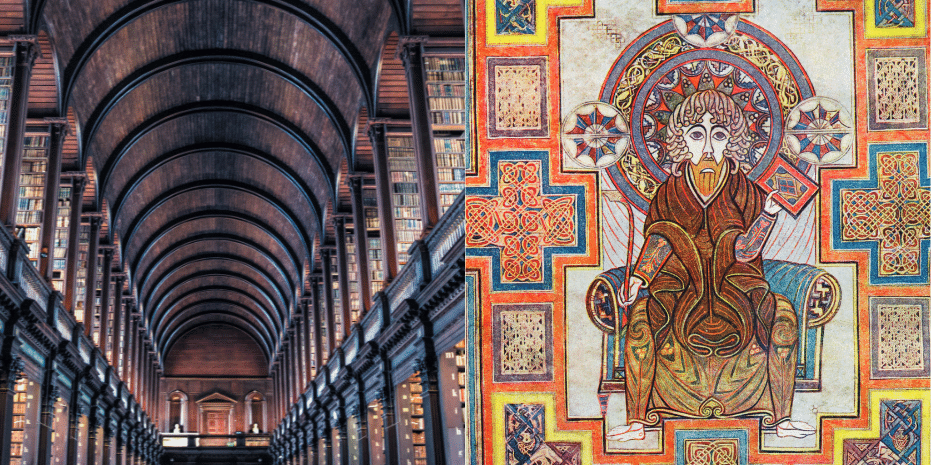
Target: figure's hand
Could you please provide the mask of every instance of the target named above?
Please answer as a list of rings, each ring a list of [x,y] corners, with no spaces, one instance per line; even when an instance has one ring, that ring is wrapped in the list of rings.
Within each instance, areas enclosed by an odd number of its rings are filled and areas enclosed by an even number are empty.
[[[628,306],[632,304],[636,299],[639,292],[644,283],[643,280],[635,276],[631,276],[629,284],[629,290],[628,295],[626,300],[622,300],[621,304],[624,306]]]
[[[763,210],[770,215],[775,215],[780,212],[783,208],[774,198],[776,191],[774,190],[769,193],[764,202]]]

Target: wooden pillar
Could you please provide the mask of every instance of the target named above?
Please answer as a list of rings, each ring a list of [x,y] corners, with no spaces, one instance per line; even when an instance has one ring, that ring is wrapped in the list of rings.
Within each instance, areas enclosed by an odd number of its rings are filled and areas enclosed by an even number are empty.
[[[439,201],[433,147],[433,142],[430,115],[426,92],[426,80],[423,57],[423,44],[426,40],[425,36],[407,37],[401,37],[398,47],[400,57],[404,65],[406,73],[410,103],[410,111],[414,145],[416,155],[418,162],[418,175],[424,233],[429,231],[439,222]]]
[[[426,350],[425,358],[418,360],[418,367],[422,389],[421,393],[424,419],[425,437],[428,465],[442,465],[446,463],[445,437],[442,420],[441,403],[438,387],[438,374],[436,357],[431,348]]]
[[[313,305],[313,313],[314,327],[313,342],[315,349],[315,374],[319,373],[322,367],[323,354],[322,333],[322,328],[321,321],[323,310],[319,293],[320,276],[310,276],[311,288],[311,297]]]
[[[359,407],[356,415],[358,427],[359,449],[359,463],[365,465],[370,464],[370,456],[368,434],[368,406],[366,402],[365,389],[365,384],[361,375],[356,374],[355,379],[357,387],[357,399]]]
[[[95,465],[96,459],[96,439],[98,423],[98,412],[95,406],[97,402],[91,402],[91,410],[88,416],[88,434],[86,452],[86,465]]]
[[[323,273],[323,280],[324,284],[323,295],[325,303],[325,313],[327,321],[327,336],[328,344],[327,359],[329,359],[329,355],[332,354],[336,347],[336,331],[334,313],[334,305],[332,283],[332,250],[325,248],[321,250]]]
[[[293,331],[287,330],[285,334],[287,339],[282,346],[282,352],[283,368],[282,372],[284,376],[286,395],[285,411],[289,411],[293,401],[294,392],[290,367],[292,359],[291,355],[292,351],[292,342],[290,338],[293,334]]]
[[[26,126],[26,119],[28,107],[28,96],[32,67],[38,55],[38,49],[35,43],[35,36],[14,36],[14,58],[11,94],[9,100],[8,122],[6,129],[6,144],[3,160],[2,184],[3,188],[0,203],[0,220],[12,232],[15,227],[19,196],[19,190],[23,148],[23,142]]]
[[[83,322],[85,329],[85,333],[89,338],[92,337],[94,300],[96,292],[96,266],[99,243],[99,235],[101,220],[100,216],[92,216],[90,219],[90,226],[89,247],[87,259],[85,304]]]
[[[66,118],[45,119],[49,124],[50,134],[46,180],[46,187],[44,195],[45,209],[43,219],[38,271],[47,282],[51,283],[54,267],[54,240],[58,214],[58,206],[61,172],[61,162],[63,141],[68,132],[68,123]]]
[[[118,428],[116,434],[116,465],[124,465],[124,452],[125,444],[123,432],[123,419],[118,424]]]
[[[368,134],[372,145],[376,184],[377,203],[380,220],[380,232],[384,270],[385,286],[392,281],[398,270],[398,264],[391,197],[387,156],[386,123],[373,123],[369,125]]]
[[[55,404],[60,396],[60,394],[57,384],[57,372],[56,368],[58,362],[54,361],[55,355],[53,352],[48,358],[47,366],[41,388],[40,403],[40,415],[38,436],[37,465],[50,465],[52,456],[52,438],[53,432],[52,427],[55,411]]]
[[[399,465],[399,448],[394,399],[395,397],[395,386],[392,379],[390,360],[386,352],[381,352],[382,364],[383,386],[378,396],[382,404],[383,423],[386,465]]]
[[[108,354],[110,306],[111,291],[113,286],[112,277],[113,248],[111,246],[104,249],[101,266],[102,270],[102,276],[100,314],[100,324],[98,346],[105,360],[109,360]]]
[[[102,465],[110,465],[110,461],[112,442],[113,432],[110,423],[109,418],[105,418],[104,433],[103,444]]]
[[[9,464],[12,438],[15,386],[24,368],[24,362],[17,356],[12,355],[10,345],[4,344],[0,369],[0,464]]]
[[[345,411],[344,403],[341,400],[338,409],[338,423],[337,427],[339,439],[340,463],[339,465],[349,465],[348,425],[348,420]]]
[[[300,366],[300,358],[301,346],[300,342],[301,332],[300,328],[301,320],[299,316],[295,317],[294,331],[291,338],[292,340],[292,355],[293,357],[291,367],[291,377],[293,381],[295,402],[297,402],[297,398],[302,394],[302,388]]]
[[[363,191],[363,178],[357,175],[349,178],[350,192],[353,214],[353,220],[356,251],[356,261],[358,269],[360,300],[360,318],[367,312],[371,304],[371,294],[370,271],[368,268],[368,242],[367,231],[364,214]]]
[[[78,253],[80,242],[80,231],[83,203],[83,193],[86,182],[85,177],[75,177],[72,182],[71,203],[71,209],[69,221],[69,230],[66,266],[65,306],[70,313],[74,316],[76,293],[75,285],[76,286],[78,258]]]
[[[346,218],[342,216],[334,218],[336,235],[336,249],[340,297],[342,303],[341,308],[343,325],[343,340],[348,339],[352,322],[351,318],[350,287],[348,268],[348,260],[346,248]]]

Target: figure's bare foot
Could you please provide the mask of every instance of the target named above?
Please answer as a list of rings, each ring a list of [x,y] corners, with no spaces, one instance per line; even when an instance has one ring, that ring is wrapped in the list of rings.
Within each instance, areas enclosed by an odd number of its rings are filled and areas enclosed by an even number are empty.
[[[816,431],[814,427],[807,423],[799,421],[785,421],[776,426],[776,432],[778,437],[785,437],[804,438],[813,435]]]
[[[618,426],[610,430],[607,434],[607,440],[622,441],[641,440],[645,439],[645,433],[643,424],[639,423],[633,423],[631,424]]]

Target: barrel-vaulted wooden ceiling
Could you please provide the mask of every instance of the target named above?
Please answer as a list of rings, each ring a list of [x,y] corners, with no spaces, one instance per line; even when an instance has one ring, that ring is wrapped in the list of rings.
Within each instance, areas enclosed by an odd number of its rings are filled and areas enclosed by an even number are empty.
[[[163,357],[178,339],[199,325],[223,323],[247,332],[271,359],[303,287],[305,270],[314,268],[315,245],[333,241],[324,234],[334,213],[348,205],[345,173],[371,168],[371,155],[363,124],[372,116],[403,116],[408,103],[401,65],[394,52],[399,34],[462,35],[462,1],[456,0],[1,0],[0,26],[7,33],[37,33],[42,54],[34,68],[29,116],[69,115],[74,126],[65,155],[66,164],[91,168],[95,182],[86,193],[85,209],[107,212],[102,242],[119,244],[114,268],[122,263],[134,281],[128,284],[149,323],[151,337]]]

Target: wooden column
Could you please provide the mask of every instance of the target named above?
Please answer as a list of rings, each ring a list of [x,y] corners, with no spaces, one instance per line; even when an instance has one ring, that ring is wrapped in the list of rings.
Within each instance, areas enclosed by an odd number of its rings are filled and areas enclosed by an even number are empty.
[[[51,283],[54,267],[54,240],[59,206],[58,202],[59,198],[61,171],[61,161],[63,141],[68,132],[69,125],[66,118],[45,119],[49,124],[50,134],[46,180],[46,189],[44,195],[45,208],[43,219],[38,271],[47,282]]]
[[[112,277],[113,248],[110,246],[103,250],[103,260],[101,264],[102,272],[102,276],[100,314],[100,324],[98,345],[104,358],[108,361],[109,326],[111,290],[113,286]]]
[[[424,233],[429,231],[439,222],[439,207],[437,181],[430,115],[426,92],[426,79],[423,58],[423,44],[426,40],[426,36],[407,36],[400,39],[398,47],[399,55],[405,67],[410,101],[410,111],[414,145],[418,163],[418,175]]]
[[[66,268],[65,305],[68,310],[73,316],[76,304],[75,300],[77,294],[75,289],[77,276],[78,254],[80,242],[80,230],[83,202],[83,193],[86,182],[85,177],[74,177],[72,182],[71,203],[71,214],[69,220],[69,229],[68,244],[66,262]]]
[[[0,198],[0,220],[10,231],[14,230],[19,197],[19,189],[24,138],[28,105],[28,96],[32,67],[38,55],[38,48],[35,42],[36,36],[13,36],[14,48],[12,86],[9,101],[8,121],[6,129],[6,145],[3,159],[2,188],[2,198]]]
[[[5,343],[2,352],[2,360],[0,360],[0,464],[9,464],[12,438],[15,386],[25,366],[23,361],[17,356],[12,355],[10,346]]]
[[[88,434],[85,461],[86,465],[96,465],[96,439],[98,423],[98,412],[96,406],[95,408],[96,402],[91,402],[91,409],[88,418]]]
[[[315,368],[315,375],[319,373],[321,369],[323,356],[322,353],[322,327],[321,323],[322,313],[322,308],[319,290],[320,276],[310,276],[311,287],[310,291],[313,308],[313,321],[314,327],[313,342],[315,350],[314,362]]]
[[[113,432],[110,423],[109,418],[105,418],[103,445],[102,465],[110,465],[110,459],[112,443]]]
[[[88,254],[87,259],[85,303],[83,322],[85,329],[85,333],[89,338],[92,337],[93,316],[94,302],[96,291],[96,266],[99,243],[99,235],[101,220],[100,216],[92,216],[90,219],[90,230]]]
[[[303,390],[302,388],[300,364],[301,354],[301,320],[300,316],[296,316],[295,319],[294,332],[292,336],[293,348],[292,379],[294,380],[295,392],[295,400],[301,395]]]
[[[368,434],[368,407],[366,402],[365,389],[365,384],[361,375],[355,374],[355,380],[357,387],[357,399],[359,407],[356,413],[358,428],[359,448],[359,463],[366,465],[370,464],[370,458]]]
[[[41,388],[40,403],[40,413],[37,455],[37,465],[50,465],[52,457],[52,428],[55,412],[55,404],[60,396],[59,390],[57,384],[57,372],[56,368],[58,363],[55,359],[55,355],[54,351],[49,357]]]
[[[292,358],[291,356],[292,348],[290,337],[294,333],[289,330],[285,333],[287,338],[282,347],[282,354],[283,368],[282,372],[284,377],[286,397],[285,407],[286,413],[290,408],[290,407],[293,402],[293,397],[294,393],[290,367]]]
[[[118,428],[116,434],[116,465],[124,465],[124,453],[125,443],[123,434],[123,419],[118,424]]]
[[[336,249],[340,297],[342,303],[341,307],[343,327],[343,340],[348,339],[350,332],[351,322],[350,286],[348,268],[348,260],[346,248],[346,235],[345,231],[346,223],[346,218],[342,216],[334,218],[336,235]]]
[[[334,313],[334,305],[332,283],[332,250],[325,248],[321,250],[324,288],[323,293],[325,304],[325,313],[327,321],[328,336],[328,341],[327,360],[336,348],[336,331]]]
[[[340,465],[349,465],[348,427],[348,420],[345,411],[344,403],[341,399],[338,409],[338,423],[337,427],[338,433],[340,457]]]
[[[358,269],[360,300],[360,318],[367,312],[371,304],[371,294],[370,271],[368,268],[368,242],[367,231],[364,214],[363,191],[363,178],[357,175],[349,178],[350,192],[353,214],[353,220],[356,249],[356,260]]]
[[[398,271],[398,264],[391,197],[387,157],[386,123],[371,123],[368,130],[368,135],[372,145],[376,184],[376,193],[378,207],[381,243],[384,271],[384,283],[386,287],[391,282]]]

